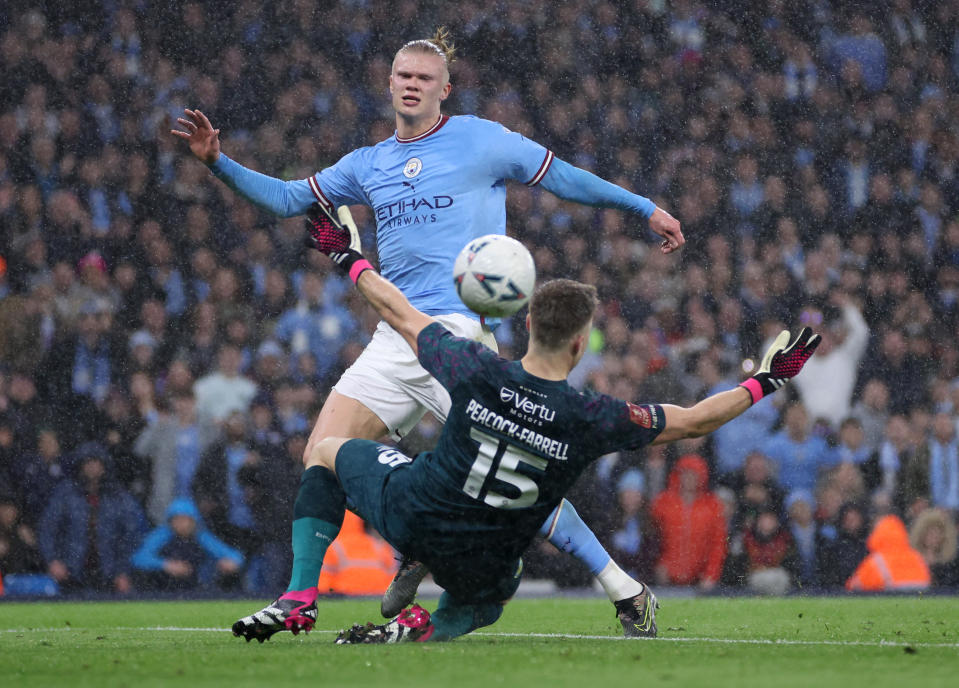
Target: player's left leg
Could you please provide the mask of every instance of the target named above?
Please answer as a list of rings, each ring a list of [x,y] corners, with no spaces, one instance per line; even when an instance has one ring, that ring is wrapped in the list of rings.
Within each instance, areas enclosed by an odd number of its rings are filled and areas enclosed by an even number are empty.
[[[656,636],[655,611],[658,604],[648,586],[632,578],[617,565],[569,501],[564,498],[540,529],[540,534],[561,551],[569,553],[583,563],[597,579],[615,607],[626,637]]]

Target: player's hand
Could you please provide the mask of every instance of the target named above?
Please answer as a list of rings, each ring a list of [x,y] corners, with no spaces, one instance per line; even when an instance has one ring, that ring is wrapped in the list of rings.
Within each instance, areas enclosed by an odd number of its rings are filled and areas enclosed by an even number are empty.
[[[774,392],[799,373],[805,364],[813,354],[821,341],[820,335],[816,334],[808,327],[804,327],[796,339],[790,344],[790,333],[785,330],[781,332],[765,354],[757,373],[740,385],[746,388],[752,396],[754,403],[763,397]]]
[[[218,159],[220,154],[219,129],[214,129],[208,118],[198,110],[184,109],[185,117],[177,118],[177,123],[187,131],[172,129],[171,134],[187,141],[191,151],[200,161],[207,165],[213,165]]]
[[[309,234],[306,242],[309,247],[335,259],[335,255],[345,253],[350,247],[350,233],[341,223],[317,203],[313,203],[307,210],[307,227]]]
[[[305,242],[307,246],[328,256],[355,284],[364,271],[373,270],[373,266],[366,260],[360,251],[361,245],[358,231],[348,207],[340,206],[334,215],[333,210],[314,203],[307,210],[307,225],[309,232]]]
[[[668,254],[678,250],[685,244],[685,239],[682,233],[680,222],[667,212],[657,206],[649,220],[649,228],[664,239],[661,244],[661,250],[664,254]]]
[[[307,226],[310,233],[306,242],[308,247],[335,258],[334,254],[344,253],[349,250],[361,253],[361,245],[359,232],[348,206],[341,206],[337,208],[335,217],[324,210],[318,203],[314,203],[307,210]]]

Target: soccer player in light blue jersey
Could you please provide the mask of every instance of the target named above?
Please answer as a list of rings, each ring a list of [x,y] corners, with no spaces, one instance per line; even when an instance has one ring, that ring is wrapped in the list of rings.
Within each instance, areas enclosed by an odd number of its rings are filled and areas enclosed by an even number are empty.
[[[496,350],[492,333],[458,298],[451,276],[454,257],[469,240],[487,233],[505,233],[506,180],[541,186],[564,200],[628,211],[647,219],[652,230],[664,238],[660,249],[667,254],[679,249],[685,241],[678,221],[649,200],[558,159],[548,149],[494,122],[475,117],[442,115],[441,104],[450,94],[449,66],[453,51],[442,28],[432,39],[410,41],[394,57],[389,85],[396,117],[396,134],[383,142],[348,153],[335,164],[306,179],[286,182],[247,169],[220,152],[219,133],[201,111],[189,110],[177,121],[185,130],[171,132],[188,142],[191,152],[220,179],[250,201],[284,218],[304,213],[315,203],[333,217],[338,206],[357,204],[371,206],[376,222],[376,240],[382,274],[399,287],[414,307],[435,318],[456,335],[477,340]],[[320,412],[303,458],[306,463],[314,446],[326,437],[380,438],[388,434],[402,438],[428,410],[443,421],[451,406],[448,391],[421,366],[403,337],[382,321],[366,349],[335,385]],[[593,572],[614,604],[641,596],[645,588],[616,565],[565,499],[543,526],[543,533],[555,546],[576,556]],[[298,497],[295,507],[293,533],[294,564],[289,590],[278,602],[309,604],[315,598],[319,564],[308,552],[315,536],[310,504]],[[409,603],[426,569],[406,561],[384,598],[382,612],[389,618]],[[322,533],[323,538],[335,538],[336,531]]]

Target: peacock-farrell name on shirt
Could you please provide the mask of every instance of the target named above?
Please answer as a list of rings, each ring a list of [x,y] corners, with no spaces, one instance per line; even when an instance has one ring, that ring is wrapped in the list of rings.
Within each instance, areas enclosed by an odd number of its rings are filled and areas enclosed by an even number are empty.
[[[519,424],[489,409],[475,400],[471,399],[466,410],[467,415],[472,422],[485,426],[531,448],[533,450],[547,457],[563,461],[567,460],[568,452],[568,444],[552,439]]]

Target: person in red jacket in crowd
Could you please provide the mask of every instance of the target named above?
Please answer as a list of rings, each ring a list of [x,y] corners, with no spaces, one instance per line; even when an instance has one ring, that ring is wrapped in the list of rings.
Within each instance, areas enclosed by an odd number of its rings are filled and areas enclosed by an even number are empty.
[[[754,522],[745,532],[743,545],[747,555],[748,567],[747,585],[750,590],[762,594],[783,595],[792,587],[792,581],[797,571],[797,556],[796,547],[791,533],[785,526],[777,509],[771,505],[767,504],[761,506]]]
[[[347,595],[382,595],[392,580],[397,568],[393,550],[385,541],[367,532],[363,520],[347,510],[341,530],[327,551],[317,586],[320,593],[331,593]]]
[[[852,591],[875,591],[920,590],[929,588],[931,584],[931,576],[929,568],[919,552],[910,545],[908,533],[901,519],[894,515],[886,515],[879,519],[866,542],[870,554],[866,557],[846,582],[846,589]]]
[[[722,503],[714,493],[708,490],[708,470],[705,459],[691,453],[680,458],[670,473],[666,490],[654,500],[651,512],[661,535],[661,554],[656,567],[657,582],[662,585],[697,585],[704,590],[713,589],[719,580],[726,551],[727,532]]]

